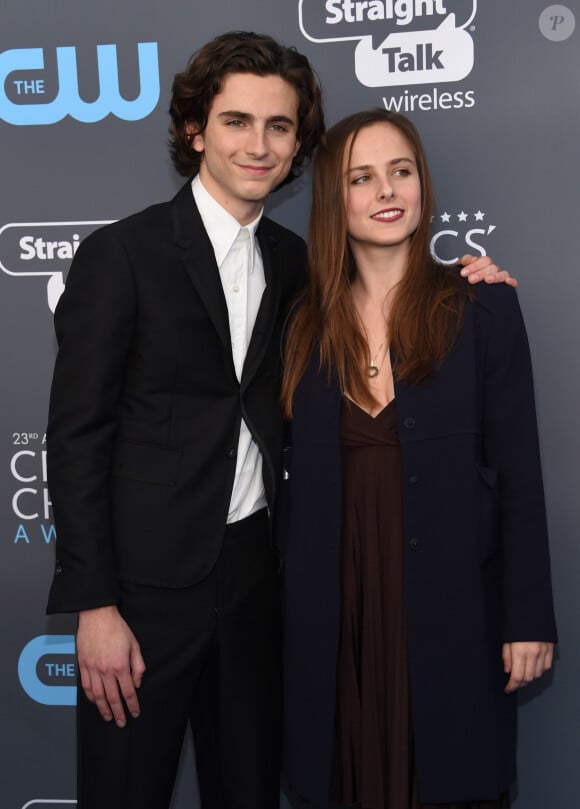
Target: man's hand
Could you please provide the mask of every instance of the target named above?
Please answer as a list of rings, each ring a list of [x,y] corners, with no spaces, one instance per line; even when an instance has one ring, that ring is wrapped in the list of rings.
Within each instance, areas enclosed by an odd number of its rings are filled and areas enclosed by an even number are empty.
[[[494,264],[490,256],[483,256],[477,257],[467,254],[460,259],[460,263],[463,265],[460,274],[467,279],[469,283],[475,284],[483,280],[487,283],[505,283],[516,288],[518,284],[517,279],[510,276],[508,271],[502,270]]]
[[[502,650],[502,657],[505,673],[511,675],[505,689],[508,694],[540,677],[543,673],[552,667],[554,644],[546,642],[513,642],[504,644]]]
[[[115,605],[80,612],[76,643],[82,687],[88,699],[95,704],[104,720],[108,721],[114,719],[118,727],[124,727],[126,722],[123,700],[131,716],[136,718],[140,711],[136,690],[140,686],[145,667],[139,645],[133,633],[118,611]]]

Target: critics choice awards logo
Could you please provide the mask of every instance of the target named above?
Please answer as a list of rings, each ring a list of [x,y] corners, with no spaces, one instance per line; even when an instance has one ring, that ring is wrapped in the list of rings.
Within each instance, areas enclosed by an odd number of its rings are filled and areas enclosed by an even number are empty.
[[[469,75],[474,65],[474,43],[469,31],[477,10],[477,0],[462,2],[455,0],[299,0],[299,24],[303,36],[314,43],[354,42],[354,66],[355,74],[360,83],[368,87],[397,87],[413,85],[429,85],[461,81]],[[441,94],[435,89],[428,93],[410,94],[383,100],[387,108],[405,112],[414,110],[447,109],[475,106],[474,91]]]
[[[15,519],[15,525],[12,543],[24,547],[39,543],[50,545],[56,538],[55,526],[52,520],[52,505],[47,483],[46,439],[43,434],[36,432],[18,432],[12,434],[12,453],[9,461],[10,477],[12,482],[11,509]]]
[[[496,231],[496,225],[491,222],[488,214],[480,209],[475,210],[473,206],[467,206],[461,209],[449,208],[438,214],[432,219],[432,237],[430,245],[433,256],[442,263],[449,266],[457,264],[461,256],[466,253],[478,254],[482,256],[488,254],[487,246],[487,238]]]

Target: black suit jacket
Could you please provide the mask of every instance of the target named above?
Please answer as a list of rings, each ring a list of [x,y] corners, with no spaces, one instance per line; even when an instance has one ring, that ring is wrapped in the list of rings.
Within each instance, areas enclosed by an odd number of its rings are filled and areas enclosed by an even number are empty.
[[[116,603],[119,579],[157,586],[182,587],[198,582],[211,570],[220,551],[235,472],[237,446],[242,415],[261,451],[267,501],[272,508],[280,463],[282,438],[279,407],[280,335],[288,305],[304,281],[304,241],[264,216],[257,232],[264,265],[266,285],[240,381],[236,378],[232,356],[227,309],[212,245],[203,226],[188,182],[172,201],[155,206],[93,233],[79,248],[54,317],[59,349],[54,372],[47,437],[49,483],[57,532],[55,573],[47,612],[72,611]]]

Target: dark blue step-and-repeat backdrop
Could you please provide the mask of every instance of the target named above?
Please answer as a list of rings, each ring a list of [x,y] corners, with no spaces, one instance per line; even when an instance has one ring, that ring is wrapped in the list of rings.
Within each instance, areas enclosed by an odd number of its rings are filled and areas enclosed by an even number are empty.
[[[577,0],[551,6],[540,0],[291,0],[138,1],[4,0],[0,17],[0,331],[2,402],[0,417],[0,611],[2,650],[0,661],[0,807],[7,809],[74,807],[74,617],[44,617],[44,606],[53,564],[55,531],[46,476],[44,431],[55,344],[51,317],[79,242],[96,227],[173,195],[180,184],[171,167],[167,151],[168,103],[173,75],[202,43],[225,30],[248,29],[268,33],[306,53],[322,79],[329,124],[354,110],[379,105],[411,115],[425,137],[438,193],[438,211],[433,223],[433,251],[450,264],[463,253],[490,254],[517,276],[533,354],[561,645],[553,675],[521,694],[518,781],[514,809],[577,809],[579,797],[577,754],[580,738],[580,654],[577,625],[580,614],[580,500],[578,493],[580,370],[578,340],[580,180],[580,8]],[[268,208],[273,218],[305,234],[309,202],[307,173],[302,180],[273,196]],[[173,803],[174,809],[198,809],[192,750],[188,742]]]

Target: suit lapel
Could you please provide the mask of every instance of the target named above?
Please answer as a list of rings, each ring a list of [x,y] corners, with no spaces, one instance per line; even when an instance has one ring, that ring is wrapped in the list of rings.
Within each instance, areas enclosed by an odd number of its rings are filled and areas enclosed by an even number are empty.
[[[270,231],[267,220],[262,219],[257,232],[263,262],[266,286],[262,298],[244,364],[241,381],[242,387],[248,384],[258,369],[270,341],[279,310],[281,291],[281,269],[277,243]]]
[[[175,242],[183,251],[183,264],[229,356],[232,356],[228,313],[227,306],[212,244],[205,230],[191,191],[191,184],[188,180],[171,203]],[[262,219],[257,234],[263,261],[266,286],[263,294],[243,368],[241,385],[247,385],[258,369],[271,338],[280,304],[281,284],[278,247],[267,221]]]
[[[176,244],[183,249],[183,264],[224,346],[231,356],[231,341],[227,306],[212,244],[204,227],[192,194],[191,184],[189,180],[173,200],[172,214]]]

